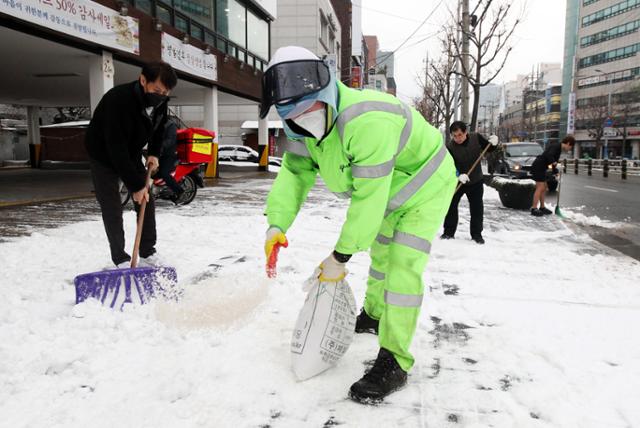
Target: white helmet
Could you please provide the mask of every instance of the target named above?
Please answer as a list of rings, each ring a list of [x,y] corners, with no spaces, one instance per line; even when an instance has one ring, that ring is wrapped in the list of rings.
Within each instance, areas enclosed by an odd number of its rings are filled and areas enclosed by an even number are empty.
[[[305,48],[294,46],[281,47],[274,53],[262,78],[262,99],[260,113],[260,118],[266,117],[271,106],[275,104],[290,104],[306,96],[320,91],[328,86],[331,80],[331,76],[328,66],[314,54]]]

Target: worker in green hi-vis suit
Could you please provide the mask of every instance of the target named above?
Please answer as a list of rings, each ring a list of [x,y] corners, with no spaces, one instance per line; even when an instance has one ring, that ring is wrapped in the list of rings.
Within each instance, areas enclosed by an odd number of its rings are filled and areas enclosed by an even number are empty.
[[[443,222],[457,183],[454,163],[443,143],[441,134],[416,111],[391,95],[375,91],[351,89],[336,81],[325,63],[304,48],[290,46],[278,49],[263,76],[263,96],[260,117],[265,118],[271,106],[275,105],[289,139],[281,169],[268,196],[266,211],[269,227],[265,244],[267,258],[276,244],[286,242],[286,235],[319,172],[330,192],[350,200],[347,216],[333,252],[321,263],[317,271],[321,281],[339,281],[346,275],[345,266],[352,254],[370,249],[371,263],[364,306],[356,321],[356,333],[371,332],[379,335],[380,350],[373,368],[350,388],[350,398],[362,402],[378,401],[406,384],[407,372],[415,362],[409,350],[416,327],[423,298],[422,276],[429,258],[432,242]]]

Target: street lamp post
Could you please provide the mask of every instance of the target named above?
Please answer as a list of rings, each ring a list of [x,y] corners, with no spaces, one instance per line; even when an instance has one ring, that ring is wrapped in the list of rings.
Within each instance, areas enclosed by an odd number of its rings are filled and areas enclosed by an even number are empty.
[[[611,114],[612,87],[613,73],[609,73],[608,78],[609,82],[608,83],[608,92],[607,115],[607,121],[612,121]],[[606,132],[604,136],[605,137],[603,151],[603,158],[608,160],[608,140],[609,136]],[[608,74],[599,69],[595,69],[593,70],[602,74],[603,75]]]

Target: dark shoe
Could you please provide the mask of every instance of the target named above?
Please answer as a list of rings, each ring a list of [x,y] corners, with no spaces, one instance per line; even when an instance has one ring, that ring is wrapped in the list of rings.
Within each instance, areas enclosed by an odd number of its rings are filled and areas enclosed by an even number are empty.
[[[179,192],[174,192],[171,196],[170,198],[172,202],[176,205],[178,205],[182,196],[184,192],[183,188],[182,190],[181,188]]]
[[[443,233],[440,237],[440,239],[447,240],[451,239],[455,239],[454,236],[446,233]]]
[[[552,211],[548,209],[545,207],[541,207],[539,210],[541,211],[543,215],[547,215],[552,214]]]
[[[395,391],[405,386],[407,381],[407,373],[400,367],[395,358],[388,350],[381,348],[373,367],[358,381],[352,385],[349,392],[349,397],[353,400],[365,404],[374,404],[379,402],[385,397]]]
[[[363,308],[356,319],[355,330],[356,333],[369,333],[377,335],[378,333],[379,321],[374,319],[369,316]]]
[[[482,236],[481,235],[477,235],[472,237],[472,240],[479,244],[485,244],[485,242]]]
[[[531,208],[530,213],[531,211],[531,215],[538,217],[540,217],[544,215],[540,209],[535,208]]]

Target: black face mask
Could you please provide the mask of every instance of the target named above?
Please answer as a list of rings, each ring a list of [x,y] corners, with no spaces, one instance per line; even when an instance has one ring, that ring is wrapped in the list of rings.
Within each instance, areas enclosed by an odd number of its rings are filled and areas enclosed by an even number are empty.
[[[155,93],[150,92],[148,93],[144,93],[144,97],[145,105],[148,107],[158,108],[160,105],[168,99],[168,97],[166,96]]]

